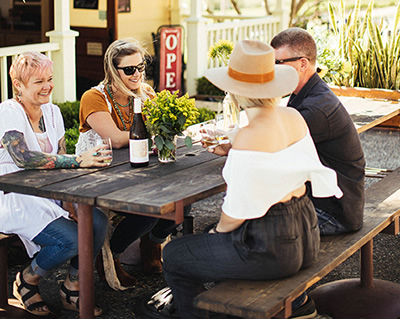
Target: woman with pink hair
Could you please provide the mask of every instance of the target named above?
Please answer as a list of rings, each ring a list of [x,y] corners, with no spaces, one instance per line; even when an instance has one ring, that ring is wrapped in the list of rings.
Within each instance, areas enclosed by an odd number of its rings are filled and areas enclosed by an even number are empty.
[[[102,146],[98,146],[78,156],[66,154],[63,119],[59,107],[48,102],[54,86],[52,61],[42,53],[28,52],[18,56],[11,65],[10,72],[15,98],[4,101],[0,105],[0,176],[24,169],[55,169],[59,168],[100,167],[110,165],[102,160],[110,158],[96,156],[98,151]],[[0,195],[0,232],[17,234],[24,244],[28,254],[33,259],[30,265],[17,274],[13,289],[14,295],[26,310],[36,315],[45,316],[51,312],[40,296],[38,285],[41,278],[49,271],[70,260],[70,268],[67,277],[61,287],[60,293],[65,309],[78,311],[79,288],[78,273],[78,232],[75,217],[53,200],[44,198],[13,193],[4,194],[1,190]],[[108,220],[101,212],[93,215],[94,243],[95,255],[100,251],[108,228]],[[103,311],[95,307],[95,316],[99,316]]]

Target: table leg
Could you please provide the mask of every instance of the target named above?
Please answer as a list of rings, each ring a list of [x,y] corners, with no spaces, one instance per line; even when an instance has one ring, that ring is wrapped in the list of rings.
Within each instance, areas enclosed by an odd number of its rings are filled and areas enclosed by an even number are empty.
[[[80,291],[79,299],[80,317],[81,318],[89,319],[94,318],[94,285],[93,262],[93,221],[92,206],[83,204],[78,204],[78,238],[79,260],[79,269]]]
[[[175,202],[175,223],[177,224],[181,224],[184,220],[184,209],[183,200],[180,200]]]

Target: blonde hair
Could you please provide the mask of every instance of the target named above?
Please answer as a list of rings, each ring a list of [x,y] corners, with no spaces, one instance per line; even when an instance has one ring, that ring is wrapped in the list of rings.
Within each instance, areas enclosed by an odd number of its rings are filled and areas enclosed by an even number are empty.
[[[265,99],[257,98],[251,98],[235,95],[231,93],[229,93],[230,96],[232,101],[236,108],[237,107],[248,108],[255,107],[268,106],[266,107],[273,106],[277,106],[281,98],[280,97],[270,98],[263,98]]]
[[[19,94],[19,90],[14,86],[14,80],[17,80],[21,82],[25,85],[33,75],[42,76],[47,69],[52,67],[53,62],[45,55],[41,53],[37,52],[26,52],[19,55],[13,62],[10,68],[9,74],[12,82],[14,94],[17,95]]]
[[[148,52],[144,48],[138,41],[132,38],[126,38],[117,40],[116,40],[110,44],[105,53],[104,58],[104,67],[105,77],[101,84],[105,85],[112,85],[118,90],[129,96],[138,97],[143,97],[144,93],[141,89],[141,86],[134,92],[128,89],[122,80],[117,69],[116,68],[119,64],[123,57],[139,53],[142,57],[142,59],[149,58],[150,56]],[[144,82],[145,78],[145,74],[144,72],[141,81]]]

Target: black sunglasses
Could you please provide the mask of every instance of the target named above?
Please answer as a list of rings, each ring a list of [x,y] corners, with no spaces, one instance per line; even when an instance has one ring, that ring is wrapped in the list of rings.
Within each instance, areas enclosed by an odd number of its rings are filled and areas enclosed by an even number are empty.
[[[120,69],[128,76],[133,75],[136,71],[137,69],[140,73],[143,72],[145,70],[146,62],[145,60],[135,66],[117,67],[116,68],[116,69]]]
[[[286,62],[291,62],[299,60],[304,58],[308,60],[308,58],[304,57],[294,57],[292,58],[283,59],[279,60],[275,60],[275,64],[282,64]]]

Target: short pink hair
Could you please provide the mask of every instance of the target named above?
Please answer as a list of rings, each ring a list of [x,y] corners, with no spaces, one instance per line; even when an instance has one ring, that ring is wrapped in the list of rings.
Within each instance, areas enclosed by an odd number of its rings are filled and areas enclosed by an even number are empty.
[[[20,81],[25,85],[33,75],[37,75],[41,76],[49,67],[52,67],[53,62],[45,55],[41,53],[37,52],[26,52],[19,55],[13,62],[10,68],[9,74],[12,82],[15,78]],[[13,90],[16,95],[19,93],[13,83]]]

